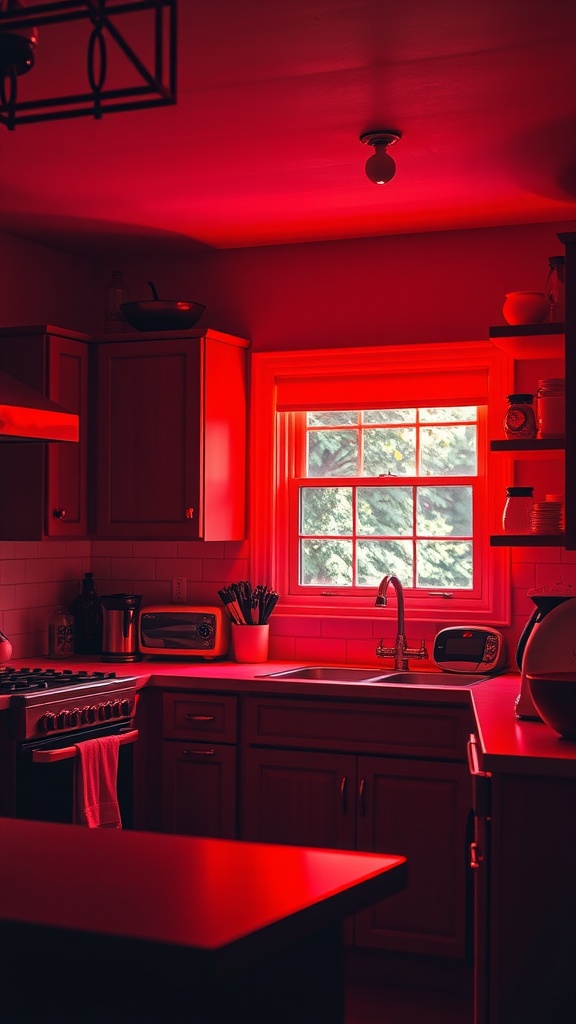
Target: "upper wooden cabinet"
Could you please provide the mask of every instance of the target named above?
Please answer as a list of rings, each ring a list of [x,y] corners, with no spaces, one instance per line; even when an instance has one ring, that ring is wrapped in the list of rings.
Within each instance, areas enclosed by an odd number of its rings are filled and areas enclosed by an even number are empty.
[[[30,326],[0,329],[0,368],[44,394],[68,411],[79,414],[80,438],[78,443],[58,442],[44,443],[5,443],[0,445],[0,472],[9,500],[2,501],[0,509],[0,539],[32,540],[44,537],[78,537],[87,535],[87,512],[86,489],[88,443],[87,410],[89,358],[88,336],[49,326]]]
[[[96,482],[94,531],[98,537],[165,539],[239,540],[245,538],[246,510],[247,341],[213,331],[194,330],[178,334],[125,336],[99,341],[94,347],[97,373],[96,406]]]

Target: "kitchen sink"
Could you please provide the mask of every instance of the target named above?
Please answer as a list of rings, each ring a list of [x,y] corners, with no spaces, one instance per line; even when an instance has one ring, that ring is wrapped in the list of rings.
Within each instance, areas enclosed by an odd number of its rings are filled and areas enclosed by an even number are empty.
[[[378,681],[383,681],[387,674],[374,669],[365,669],[349,667],[327,666],[309,666],[267,674],[266,678],[288,679],[292,681],[307,681],[357,682]]]
[[[438,687],[455,686],[461,687],[474,685],[483,681],[488,677],[470,674],[457,673],[413,671],[392,671],[381,678],[382,682],[395,685],[399,684],[417,686],[421,685]]]
[[[450,674],[443,672],[405,671],[389,671],[379,672],[373,669],[331,666],[307,666],[267,674],[260,677],[288,681],[319,681],[341,683],[346,682],[369,683],[396,685],[450,687],[465,687],[481,683],[486,677],[470,674]]]

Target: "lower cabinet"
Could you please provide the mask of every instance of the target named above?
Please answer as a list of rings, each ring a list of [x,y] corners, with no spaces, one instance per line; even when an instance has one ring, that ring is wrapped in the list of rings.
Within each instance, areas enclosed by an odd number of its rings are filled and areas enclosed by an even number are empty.
[[[188,835],[206,836],[220,838],[236,838],[236,749],[219,744],[206,744],[187,742],[165,742],[163,749],[163,831]]]
[[[468,954],[472,895],[468,867],[468,832],[471,821],[470,783],[465,759],[465,738],[469,720],[466,710],[373,705],[323,704],[246,699],[244,724],[248,745],[242,755],[241,838],[251,840],[396,853],[408,856],[409,883],[405,890],[355,916],[353,926],[355,945],[464,960]],[[384,756],[333,750],[336,746],[382,750]],[[442,750],[455,760],[435,760],[429,752]],[[330,746],[331,750],[303,749],[303,735],[306,745]],[[266,740],[275,746],[260,746]]]
[[[161,829],[167,832],[287,844],[402,854],[408,856],[408,884],[405,889],[348,920],[345,940],[361,947],[465,961],[469,955],[473,903],[469,855],[472,803],[465,747],[471,728],[471,713],[464,707],[427,704],[263,696],[180,690],[163,692],[161,716],[154,701],[150,719],[163,722],[156,735],[161,751]]]
[[[162,830],[166,832],[222,838],[237,838],[237,796],[236,697],[193,696],[188,694],[165,693],[163,699],[162,788]]]

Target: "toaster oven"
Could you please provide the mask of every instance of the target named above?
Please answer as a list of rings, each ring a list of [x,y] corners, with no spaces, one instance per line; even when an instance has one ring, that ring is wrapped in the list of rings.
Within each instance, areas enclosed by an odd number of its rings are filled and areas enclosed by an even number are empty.
[[[139,619],[139,646],[141,654],[145,656],[223,658],[228,654],[230,638],[229,618],[225,609],[217,606],[185,605],[150,605],[141,609]]]

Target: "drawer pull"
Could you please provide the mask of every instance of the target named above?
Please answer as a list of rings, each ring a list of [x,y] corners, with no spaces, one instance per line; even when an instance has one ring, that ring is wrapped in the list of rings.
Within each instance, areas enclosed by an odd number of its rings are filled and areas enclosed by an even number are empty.
[[[483,778],[491,778],[491,772],[481,771],[478,750],[478,742],[477,738],[474,734],[470,734],[467,746],[467,755],[470,774],[474,777]]]
[[[184,719],[191,721],[201,721],[203,722],[214,721],[215,715],[204,715],[188,713],[184,713]]]
[[[366,816],[365,797],[365,791],[366,781],[363,777],[360,782],[359,789],[358,801],[359,805],[359,812],[361,816]]]
[[[184,756],[214,756],[216,753],[215,749],[211,748],[206,749],[197,749],[195,750],[191,749],[187,749],[183,751]]]
[[[475,871],[478,871],[481,865],[485,860],[485,856],[481,852],[477,842],[470,842],[470,868]]]
[[[347,777],[343,776],[341,780],[340,787],[340,801],[341,811],[344,815],[346,812],[346,801],[347,781]]]

